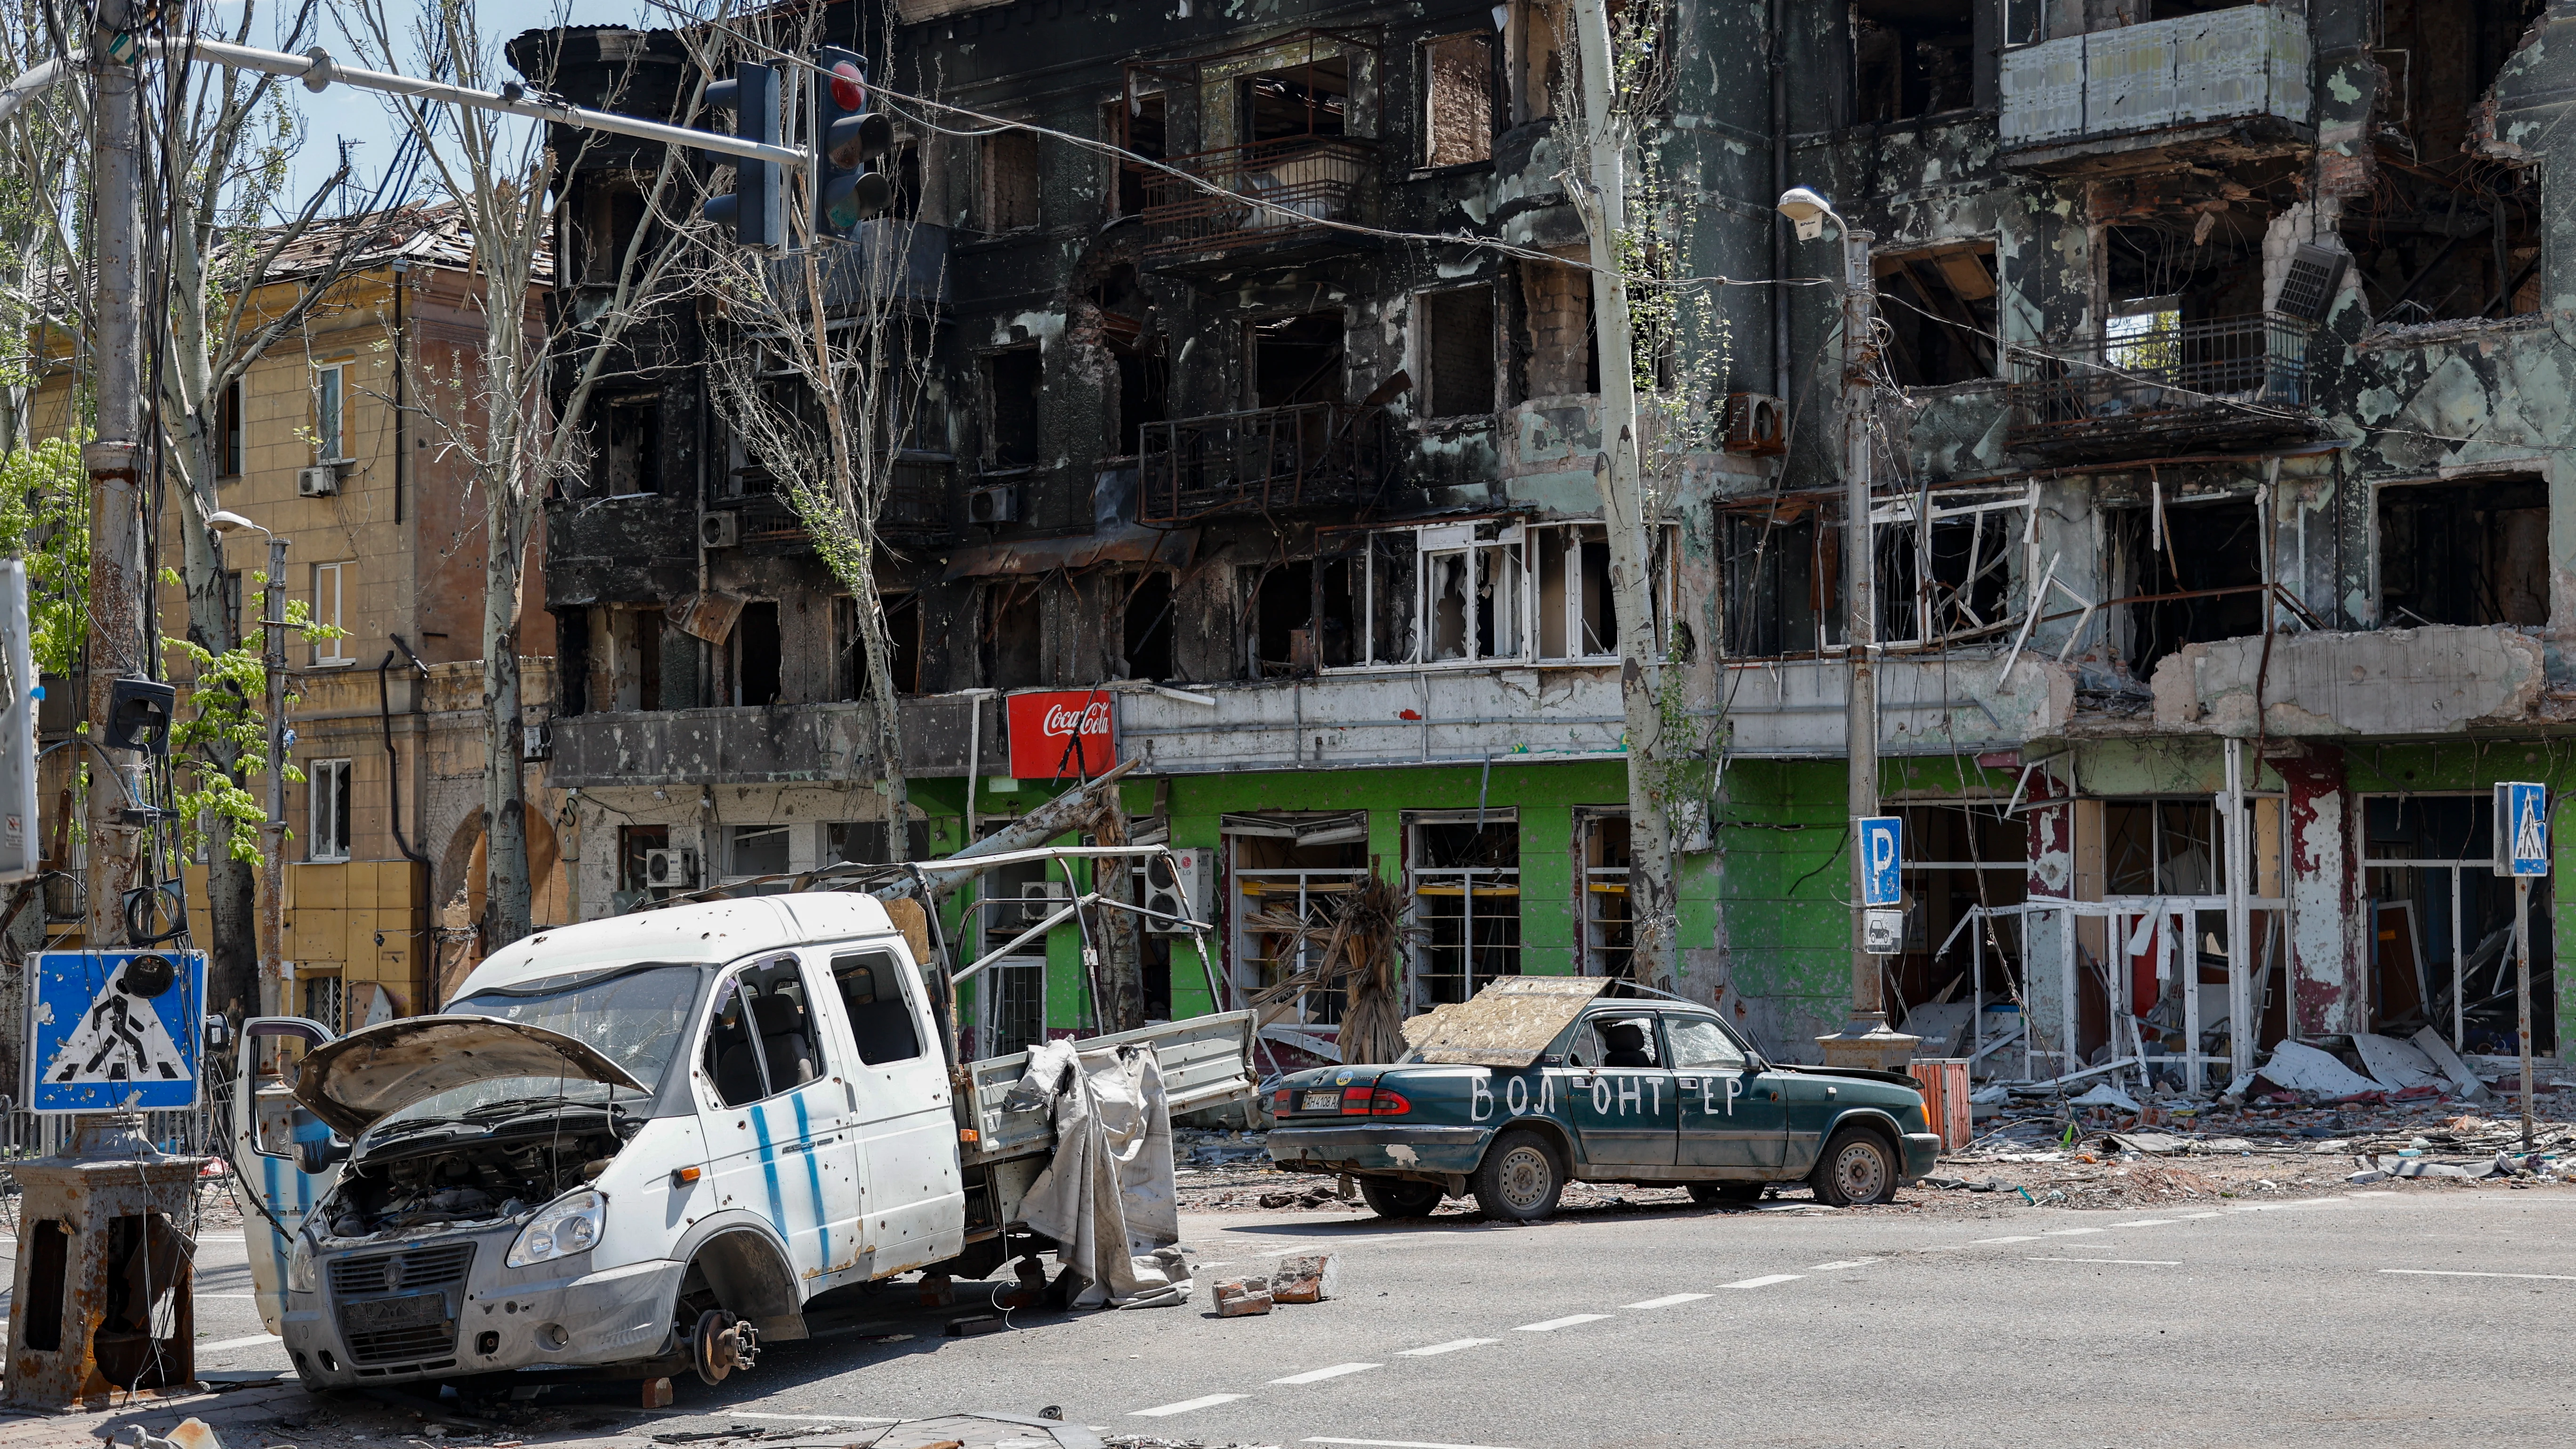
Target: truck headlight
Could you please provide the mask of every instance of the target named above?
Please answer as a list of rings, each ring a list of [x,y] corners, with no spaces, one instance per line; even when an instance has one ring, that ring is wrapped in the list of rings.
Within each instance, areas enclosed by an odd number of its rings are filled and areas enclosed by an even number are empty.
[[[523,1230],[505,1258],[507,1267],[522,1267],[586,1251],[598,1242],[604,1221],[605,1198],[597,1191],[584,1189],[567,1195],[541,1209]]]
[[[316,1291],[316,1272],[311,1240],[299,1230],[294,1239],[287,1265],[286,1284],[287,1291],[309,1293]]]

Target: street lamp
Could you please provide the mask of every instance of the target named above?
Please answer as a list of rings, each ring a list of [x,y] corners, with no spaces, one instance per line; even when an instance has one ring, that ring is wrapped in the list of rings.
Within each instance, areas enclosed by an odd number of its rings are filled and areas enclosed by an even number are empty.
[[[1842,290],[1843,465],[1846,485],[1843,566],[1847,604],[1846,657],[1849,669],[1847,708],[1848,808],[1852,819],[1853,903],[1851,915],[1852,1007],[1850,1018],[1839,1033],[1818,1038],[1828,1064],[1901,1070],[1919,1039],[1889,1029],[1879,958],[1866,949],[1862,882],[1863,862],[1858,821],[1879,814],[1878,723],[1872,650],[1875,643],[1874,556],[1870,518],[1872,457],[1869,426],[1874,387],[1868,367],[1875,298],[1869,255],[1872,234],[1854,228],[1823,196],[1808,187],[1795,187],[1783,192],[1775,206],[1803,242],[1819,239],[1828,220],[1834,224],[1843,247]]]
[[[275,983],[278,999],[263,1004],[263,1011],[284,1012],[291,1004],[285,999],[282,931],[285,722],[286,627],[285,604],[287,540],[239,513],[219,509],[206,516],[206,525],[222,538],[253,531],[268,538],[268,565],[263,598],[267,728],[268,783],[266,817],[262,830],[262,878],[257,927],[263,979]]]

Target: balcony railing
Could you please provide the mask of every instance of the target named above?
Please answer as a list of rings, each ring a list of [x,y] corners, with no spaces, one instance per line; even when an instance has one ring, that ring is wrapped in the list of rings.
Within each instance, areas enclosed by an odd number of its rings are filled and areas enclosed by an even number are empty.
[[[1143,173],[1145,254],[1149,260],[1168,260],[1330,238],[1335,229],[1322,223],[1358,221],[1365,188],[1377,165],[1373,144],[1361,138],[1304,136],[1246,144],[1172,159],[1165,163],[1187,176],[1152,169]]]
[[[1139,522],[1171,526],[1214,515],[1276,513],[1327,505],[1373,503],[1384,483],[1391,454],[1386,416],[1382,408],[1336,403],[1310,403],[1151,424],[1143,429]]]
[[[2306,390],[2310,324],[2278,313],[2120,331],[2079,344],[2021,350],[2005,395],[2014,416],[2007,435],[2011,445],[2155,435],[2194,428],[2275,432],[2305,428],[2299,410]]]
[[[946,537],[952,530],[954,460],[949,455],[906,451],[897,456],[876,525],[880,536],[919,538]],[[775,543],[805,539],[809,532],[789,498],[779,491],[768,469],[754,465],[737,470],[738,494],[713,500],[706,506],[739,514],[739,537],[743,543]]]
[[[2103,138],[2257,118],[2302,125],[2310,121],[2312,48],[2306,15],[2292,8],[2257,3],[2074,35],[2005,50],[2001,56],[1999,136],[2006,149],[2037,148],[2052,150]]]

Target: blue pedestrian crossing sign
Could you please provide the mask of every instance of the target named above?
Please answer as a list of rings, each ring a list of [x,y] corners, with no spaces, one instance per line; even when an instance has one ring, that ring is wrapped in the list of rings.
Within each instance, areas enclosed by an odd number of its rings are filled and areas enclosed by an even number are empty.
[[[40,953],[29,996],[26,1104],[40,1114],[186,1109],[198,1104],[205,961],[200,951],[118,951]]]
[[[1901,903],[1900,869],[1901,859],[1901,817],[1859,817],[1856,822],[1859,847],[1863,905],[1870,907],[1894,907]]]
[[[2500,855],[2506,868],[2502,873],[2515,877],[2544,877],[2550,874],[2548,835],[2548,791],[2544,783],[2508,782],[2495,785],[2496,819]]]

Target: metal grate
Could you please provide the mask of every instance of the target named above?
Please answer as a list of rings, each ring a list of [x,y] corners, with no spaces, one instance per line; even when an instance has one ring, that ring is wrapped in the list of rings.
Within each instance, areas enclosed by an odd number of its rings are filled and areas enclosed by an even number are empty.
[[[1387,476],[1387,424],[1383,409],[1337,403],[1310,403],[1145,425],[1142,436],[1140,523],[1173,526],[1212,515],[1262,513],[1337,504],[1365,505],[1375,501]]]
[[[2303,243],[2297,250],[2285,274],[2277,305],[2279,312],[2312,324],[2323,320],[2350,260],[2344,251]]]
[[[2311,324],[2295,318],[2272,314],[2132,331],[2071,346],[2027,350],[2016,361],[2017,380],[2006,385],[2007,403],[2017,411],[2009,439],[2018,444],[2061,433],[2088,432],[2125,420],[2255,408],[2268,414],[2302,403]]]
[[[475,1253],[474,1243],[466,1242],[334,1260],[327,1265],[328,1279],[352,1362],[362,1365],[412,1361],[453,1352],[458,1326],[456,1315],[462,1288]],[[433,1295],[443,1298],[442,1311],[434,1321],[365,1328],[354,1326],[352,1309],[361,1304]]]

